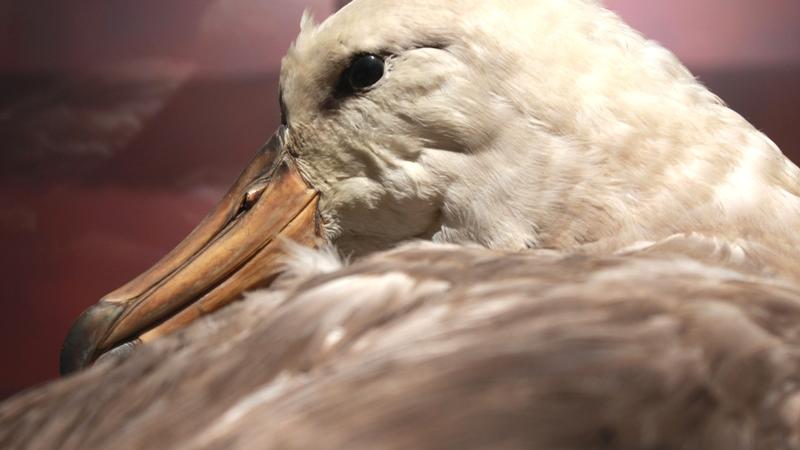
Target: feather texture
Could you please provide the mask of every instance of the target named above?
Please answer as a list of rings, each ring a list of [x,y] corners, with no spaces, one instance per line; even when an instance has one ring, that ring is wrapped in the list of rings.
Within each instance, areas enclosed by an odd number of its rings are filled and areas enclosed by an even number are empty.
[[[290,119],[280,138],[305,178],[319,191],[324,237],[356,262],[347,266],[330,251],[315,254],[295,247],[288,274],[272,289],[248,294],[246,300],[134,352],[129,358],[109,357],[83,373],[18,396],[0,406],[0,448],[332,448],[727,449],[800,449],[800,341],[800,302],[797,228],[800,224],[800,172],[769,140],[700,84],[671,53],[638,34],[594,0],[356,0],[318,26],[304,16],[301,34],[283,61],[280,89]],[[354,55],[380,54],[387,70],[373,88],[348,97],[331,94]]]
[[[0,444],[5,448],[48,448],[57,442],[61,448],[534,448],[593,449],[602,448],[763,449],[798,448],[800,304],[797,287],[773,279],[722,268],[650,249],[623,256],[582,256],[543,251],[515,253],[433,244],[415,244],[369,257],[341,270],[309,278],[276,291],[257,294],[177,335],[164,338],[126,360],[104,362],[79,375],[19,396],[0,407]],[[669,245],[695,247],[697,239],[674,239]]]

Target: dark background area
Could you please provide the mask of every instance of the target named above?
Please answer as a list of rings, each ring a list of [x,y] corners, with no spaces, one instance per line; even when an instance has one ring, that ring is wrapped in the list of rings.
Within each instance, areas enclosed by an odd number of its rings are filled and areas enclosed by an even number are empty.
[[[320,20],[342,3],[331,0],[86,0],[78,3],[65,0],[0,1],[0,287],[0,398],[56,376],[59,345],[73,319],[86,307],[143,270],[176,244],[207,212],[278,123],[277,81],[280,59],[297,32],[301,11],[308,6]],[[606,3],[642,32],[673,50],[708,86],[779,144],[783,151],[797,161],[800,153],[800,3],[795,0],[611,0]]]

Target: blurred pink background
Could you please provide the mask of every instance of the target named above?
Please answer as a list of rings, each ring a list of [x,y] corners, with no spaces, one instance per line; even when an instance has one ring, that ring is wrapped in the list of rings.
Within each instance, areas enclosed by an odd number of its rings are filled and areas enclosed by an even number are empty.
[[[307,6],[321,20],[338,6],[335,0],[176,0],[168,1],[86,0],[78,3],[65,0],[0,1],[0,252],[0,361],[0,398],[56,376],[60,343],[73,319],[87,306],[149,266],[178,242],[207,212],[278,123],[277,80],[280,58],[297,32],[300,15]],[[610,0],[606,3],[642,32],[676,52],[708,86],[772,138],[790,157],[800,158],[800,60],[800,3],[795,0]]]

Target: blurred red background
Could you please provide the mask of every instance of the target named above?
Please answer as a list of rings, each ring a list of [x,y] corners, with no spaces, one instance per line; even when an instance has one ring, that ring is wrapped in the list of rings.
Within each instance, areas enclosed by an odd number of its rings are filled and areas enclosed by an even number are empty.
[[[280,59],[297,32],[302,9],[310,8],[321,20],[338,6],[335,0],[175,0],[169,1],[86,0],[79,3],[61,0],[0,1],[0,256],[0,361],[0,398],[56,376],[59,346],[72,320],[87,306],[142,271],[178,242],[203,216],[278,124],[277,81]],[[800,126],[800,3],[795,0],[610,0],[606,3],[642,32],[676,52],[709,87],[776,141],[783,151],[797,160]]]

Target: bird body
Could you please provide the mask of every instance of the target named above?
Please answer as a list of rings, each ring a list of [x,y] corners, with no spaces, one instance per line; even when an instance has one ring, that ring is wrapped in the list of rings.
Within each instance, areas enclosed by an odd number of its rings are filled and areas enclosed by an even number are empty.
[[[446,244],[417,243],[372,255],[343,269],[317,254],[318,273],[296,273],[268,291],[261,291],[184,331],[143,346],[128,360],[110,358],[73,377],[18,396],[0,407],[0,445],[4,448],[124,449],[147,448],[213,449],[290,448],[304,449],[497,448],[619,449],[673,448],[738,450],[798,448],[799,398],[800,291],[795,285],[664,254],[639,252],[607,256],[565,255],[550,251],[506,252]]]
[[[126,340],[158,336],[126,358],[112,356],[76,375],[12,399],[0,408],[0,446],[15,448],[299,448],[785,449],[800,448],[800,394],[798,380],[800,321],[796,230],[800,220],[798,168],[766,137],[704,87],[667,50],[639,35],[597,2],[588,0],[356,0],[318,26],[306,16],[297,40],[284,59],[280,82],[283,125],[208,220],[160,264],[87,311],[68,337],[62,359],[74,370]],[[289,245],[288,270],[269,288],[179,331],[173,331],[236,295],[275,277],[256,275],[274,263],[273,244],[281,236],[311,244],[310,229],[326,242],[319,251]]]

